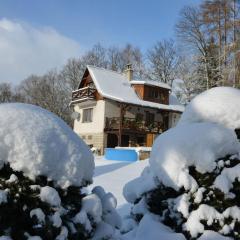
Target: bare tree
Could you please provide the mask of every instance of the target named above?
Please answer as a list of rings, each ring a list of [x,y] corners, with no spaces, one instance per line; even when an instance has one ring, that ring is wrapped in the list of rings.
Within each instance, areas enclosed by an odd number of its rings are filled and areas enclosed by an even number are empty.
[[[25,98],[25,102],[33,104],[44,108],[54,113],[63,119],[68,123],[71,124],[71,117],[70,119],[71,111],[69,105],[71,95],[66,87],[66,85],[60,75],[55,71],[51,71],[46,74],[42,76],[37,76],[33,75],[23,81],[19,87],[19,90]]]
[[[122,73],[125,69],[127,64],[131,63],[133,67],[134,73],[134,77],[138,78],[140,79],[145,77],[145,73],[146,71],[144,62],[143,55],[141,51],[138,47],[134,47],[133,45],[129,44],[128,43],[125,47],[120,50],[120,55],[119,68]]]
[[[99,67],[106,68],[108,67],[107,53],[107,49],[103,47],[99,42],[98,44],[94,45],[92,49],[88,51],[84,56],[83,54],[82,60],[85,64],[86,66],[87,64]]]
[[[202,85],[202,81],[199,80],[198,63],[194,57],[181,57],[181,60],[179,64],[177,74],[178,78],[174,80],[173,86],[173,90],[175,94],[180,101],[180,102],[184,104],[189,103],[192,99],[194,97],[198,94],[204,90],[204,86]]]
[[[1,83],[0,86],[0,103],[17,102],[24,102],[25,100],[23,96],[18,90],[18,88],[12,87],[13,86],[9,83]]]
[[[0,86],[0,102],[2,103],[11,102],[12,100],[13,94],[11,86],[9,83],[1,83]]]
[[[112,46],[114,47],[109,47],[107,50],[108,64],[108,68],[114,71],[120,71],[120,67],[121,68],[119,65],[121,64],[119,64],[121,60],[121,53],[119,48]]]
[[[216,65],[216,59],[218,56],[215,50],[216,43],[214,38],[209,34],[209,30],[203,20],[202,13],[199,8],[193,7],[185,7],[181,12],[181,17],[179,22],[177,23],[176,28],[177,35],[183,44],[187,45],[190,50],[188,49],[189,54],[194,54],[197,58],[199,63],[199,67],[201,75],[200,77],[201,81],[205,81],[206,89],[220,84],[222,80],[221,78],[221,74],[219,74],[220,69]]]
[[[200,73],[205,82],[206,88],[222,85],[231,85],[236,86],[238,81],[238,66],[237,61],[238,43],[237,34],[240,24],[239,16],[240,2],[239,0],[206,0],[198,7],[186,7],[181,11],[180,21],[176,24],[177,35],[183,44],[187,45],[193,55],[198,56],[198,58]]]
[[[173,81],[175,77],[175,73],[179,63],[176,48],[173,40],[164,40],[156,43],[148,52],[147,57],[150,63],[150,77],[155,80],[164,82],[169,84],[172,85],[172,81]]]
[[[62,79],[65,81],[66,87],[68,90],[70,94],[72,92],[70,91],[77,89],[86,67],[86,65],[82,60],[81,58],[76,59],[74,58],[70,59],[69,59],[67,63],[63,68],[60,74],[61,74]]]

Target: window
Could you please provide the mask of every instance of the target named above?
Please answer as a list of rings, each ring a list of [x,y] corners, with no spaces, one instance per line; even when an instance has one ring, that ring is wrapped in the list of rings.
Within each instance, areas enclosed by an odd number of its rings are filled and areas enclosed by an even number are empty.
[[[83,117],[82,121],[83,123],[92,122],[93,108],[89,108],[87,109],[83,109]]]
[[[152,99],[159,99],[160,98],[160,94],[158,90],[159,89],[150,88],[148,93],[148,97]]]
[[[165,103],[166,99],[164,94],[162,93],[160,98],[163,103]]]
[[[88,135],[88,140],[92,140],[92,135]]]

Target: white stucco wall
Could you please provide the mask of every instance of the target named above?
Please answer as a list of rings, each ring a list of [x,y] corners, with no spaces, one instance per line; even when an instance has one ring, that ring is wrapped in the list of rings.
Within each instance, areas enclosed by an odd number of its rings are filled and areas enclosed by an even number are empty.
[[[80,113],[80,118],[75,120],[74,123],[74,130],[77,134],[94,133],[102,133],[104,129],[104,117],[105,105],[105,101],[103,100],[99,100],[94,103],[86,105],[76,104],[74,107],[74,111]],[[83,123],[83,110],[89,108],[93,108],[92,122]]]

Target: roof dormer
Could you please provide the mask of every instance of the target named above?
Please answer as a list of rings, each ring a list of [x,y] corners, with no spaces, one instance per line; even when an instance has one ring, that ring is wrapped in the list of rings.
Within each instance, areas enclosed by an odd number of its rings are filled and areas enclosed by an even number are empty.
[[[169,104],[169,98],[170,86],[164,83],[152,81],[131,81],[130,83],[135,90],[138,96],[143,100],[157,103],[164,104]]]

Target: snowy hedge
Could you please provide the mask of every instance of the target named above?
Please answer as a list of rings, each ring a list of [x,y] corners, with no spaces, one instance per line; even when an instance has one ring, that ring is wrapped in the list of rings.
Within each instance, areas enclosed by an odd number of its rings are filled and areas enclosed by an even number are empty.
[[[1,138],[0,153],[1,157],[0,162],[1,167],[5,163],[9,163],[12,169],[19,171],[23,170],[25,175],[32,179],[40,175],[44,175],[53,180],[61,187],[67,187],[71,185],[82,186],[92,181],[94,166],[93,156],[86,145],[68,126],[65,122],[53,114],[39,107],[27,104],[15,103],[17,104],[0,104],[0,140]]]
[[[212,122],[221,124],[229,128],[234,129],[240,129],[240,106],[239,108],[240,100],[240,90],[229,87],[216,87],[202,93],[195,97],[186,108],[180,119],[179,124],[186,124],[196,122]]]
[[[0,151],[0,239],[12,239],[16,240],[27,239],[35,240],[46,239],[55,239],[59,240],[72,239],[114,239],[117,235],[121,224],[121,220],[116,211],[116,199],[111,193],[107,193],[100,187],[94,188],[91,193],[87,193],[83,187],[91,183],[94,169],[94,160],[91,151],[81,139],[60,119],[53,114],[36,106],[24,104],[1,104],[0,109],[0,136],[1,140]]]
[[[124,188],[124,196],[133,206],[129,217],[121,229],[126,239],[194,239],[207,240],[232,239],[240,239],[240,144],[234,131],[240,122],[240,113],[238,116],[240,90],[228,88],[216,88],[207,91],[194,99],[186,109],[186,111],[177,127],[169,130],[158,137],[154,144],[150,159],[150,166],[145,169],[140,177],[128,183]],[[236,112],[232,106],[235,106]]]

